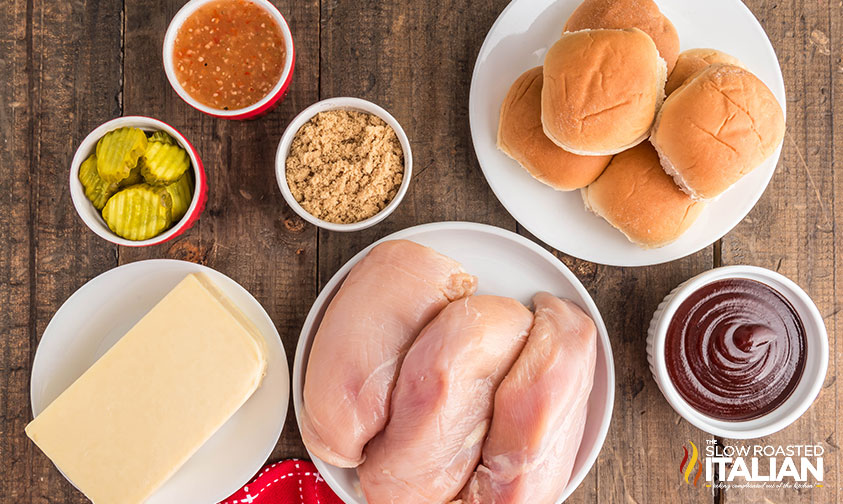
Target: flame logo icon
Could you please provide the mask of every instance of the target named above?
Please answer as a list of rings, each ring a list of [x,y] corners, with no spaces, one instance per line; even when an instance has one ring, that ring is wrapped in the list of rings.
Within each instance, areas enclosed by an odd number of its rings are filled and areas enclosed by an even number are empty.
[[[699,458],[699,452],[697,447],[694,443],[689,441],[691,447],[690,460],[689,459],[689,452],[687,448],[683,446],[684,455],[679,467],[680,473],[684,475],[685,482],[697,486],[701,475],[702,464]],[[696,465],[696,473],[693,479],[693,483],[691,482],[690,477]]]

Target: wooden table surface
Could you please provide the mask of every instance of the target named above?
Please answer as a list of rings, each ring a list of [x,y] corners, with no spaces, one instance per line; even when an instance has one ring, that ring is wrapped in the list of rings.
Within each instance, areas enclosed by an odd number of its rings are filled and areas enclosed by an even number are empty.
[[[527,234],[500,205],[485,182],[472,149],[467,111],[470,77],[482,40],[507,0],[346,0],[275,0],[289,21],[296,44],[297,60],[291,92],[279,108],[256,122],[232,122],[205,117],[182,102],[167,84],[161,61],[161,45],[167,24],[183,2],[179,0],[86,1],[6,0],[0,11],[0,181],[0,307],[0,501],[12,503],[86,503],[23,433],[30,416],[29,381],[32,361],[41,333],[60,304],[88,280],[118,265],[150,258],[174,258],[203,263],[228,275],[250,290],[276,323],[291,363],[300,327],[321,286],[355,253],[379,237],[416,224],[450,220],[476,221]],[[644,268],[603,267],[554,253],[577,274],[600,307],[610,334],[616,363],[617,391],[612,427],[597,463],[569,502],[633,503],[736,502],[838,502],[839,495],[840,440],[838,361],[842,349],[838,341],[843,277],[838,251],[843,239],[836,226],[843,222],[843,175],[833,169],[843,150],[843,127],[835,127],[835,117],[843,117],[843,4],[838,0],[747,0],[748,5],[766,28],[780,59],[788,93],[788,130],[779,167],[763,198],[746,219],[716,245],[673,263]],[[644,332],[661,297],[682,281],[714,266],[749,263],[777,270],[800,283],[816,301],[826,321],[832,349],[826,383],[815,405],[789,429],[757,442],[769,444],[820,443],[824,448],[825,487],[800,491],[714,491],[685,484],[677,471],[684,442],[702,444],[711,437],[684,422],[666,403],[650,375],[646,362]],[[285,206],[275,183],[273,164],[277,142],[288,121],[299,111],[320,98],[355,95],[383,105],[401,122],[412,141],[416,168],[407,198],[393,215],[375,228],[352,234],[327,233],[305,223]],[[93,128],[114,116],[145,114],[170,122],[194,143],[208,170],[211,197],[199,223],[177,240],[160,246],[136,249],[114,246],[92,234],[76,215],[66,186],[73,150]],[[272,459],[305,456],[291,408]]]

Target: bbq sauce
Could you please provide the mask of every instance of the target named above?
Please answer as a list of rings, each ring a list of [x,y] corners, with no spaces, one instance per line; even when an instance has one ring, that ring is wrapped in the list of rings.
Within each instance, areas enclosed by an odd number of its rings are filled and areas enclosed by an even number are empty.
[[[805,367],[806,340],[804,326],[793,306],[775,289],[754,280],[736,278],[717,281],[702,287],[689,296],[678,308],[669,325],[666,339],[665,356],[668,373],[679,394],[694,408],[707,416],[726,421],[743,421],[760,417],[774,410],[787,400],[799,383]]]

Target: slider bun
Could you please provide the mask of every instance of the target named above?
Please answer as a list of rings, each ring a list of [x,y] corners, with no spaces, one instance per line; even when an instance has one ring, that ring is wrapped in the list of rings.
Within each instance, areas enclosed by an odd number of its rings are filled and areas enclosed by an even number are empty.
[[[680,40],[676,29],[669,19],[663,15],[653,0],[585,0],[574,12],[567,22],[564,31],[577,31],[585,29],[619,29],[636,28],[640,29],[649,35],[655,43],[661,56],[666,62],[668,75],[671,73],[680,51]]]
[[[781,107],[773,94],[764,83],[748,70],[727,64],[714,64],[700,71],[678,88],[665,102],[654,125],[651,141],[658,152],[665,171],[674,177],[677,184],[695,199],[714,199],[773,154],[782,141],[786,129]]]
[[[692,225],[704,208],[704,203],[694,201],[677,187],[660,165],[658,154],[647,141],[633,148],[615,156],[604,172],[596,181],[581,192],[587,208],[603,218],[620,231],[632,242],[644,248],[657,248],[673,242]]]
[[[742,62],[736,58],[723,52],[714,49],[698,48],[685,51],[680,53],[673,71],[669,76],[665,89],[667,96],[672,93],[694,74],[703,69],[713,64],[722,63],[728,64],[739,67],[745,68]]]
[[[542,121],[545,134],[555,143],[567,151],[581,155],[610,155],[623,151],[646,139],[658,108],[663,100],[666,68],[651,38],[638,28],[622,30],[587,30],[565,33],[548,51],[544,64],[542,98]]]
[[[543,78],[542,67],[536,67],[522,74],[513,84],[502,105],[498,133],[498,148],[515,160],[529,173],[538,180],[555,189],[565,191],[579,189],[592,182],[602,173],[612,156],[580,156],[567,152],[548,139],[543,132],[541,118],[541,94]]]

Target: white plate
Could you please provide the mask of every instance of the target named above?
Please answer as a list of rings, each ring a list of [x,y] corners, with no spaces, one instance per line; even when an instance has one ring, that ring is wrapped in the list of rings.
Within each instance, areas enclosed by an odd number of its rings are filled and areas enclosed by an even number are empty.
[[[564,24],[581,0],[513,0],[491,28],[480,51],[475,67],[470,92],[470,119],[473,144],[486,179],[499,200],[515,219],[538,238],[559,250],[582,259],[603,264],[621,266],[639,266],[663,263],[689,255],[708,246],[727,233],[747,215],[764,192],[779,159],[781,148],[767,161],[708,206],[695,224],[676,242],[660,249],[644,250],[634,245],[602,219],[585,210],[579,191],[567,193],[558,192],[535,180],[513,160],[497,149],[496,138],[500,107],[511,83],[526,70],[542,64],[547,49],[560,37]],[[736,56],[770,88],[784,109],[786,105],[784,83],[776,54],[763,29],[747,7],[739,0],[656,0],[663,13],[673,22],[679,32],[682,50],[699,47],[715,48]]]
[[[567,498],[587,475],[601,449],[610,423],[614,399],[615,379],[611,347],[606,329],[597,307],[576,276],[551,254],[526,238],[499,228],[475,223],[452,222],[421,225],[397,232],[371,245],[353,257],[331,278],[314,303],[305,322],[296,351],[293,376],[293,399],[298,421],[301,410],[304,375],[312,342],[325,310],[351,268],[376,244],[386,240],[407,239],[432,248],[460,262],[468,272],[478,276],[478,294],[492,294],[512,297],[530,307],[532,296],[540,291],[547,291],[561,297],[572,299],[594,319],[598,331],[597,360],[593,388],[589,401],[588,417],[582,443],[577,456],[570,481],[559,502]],[[355,469],[341,469],[330,465],[311,455],[312,460],[328,484],[346,504],[365,504],[366,500],[359,491],[359,482]]]
[[[201,272],[210,276],[216,283],[254,323],[266,341],[267,373],[260,387],[223,427],[213,436],[148,500],[146,504],[217,503],[236,491],[258,472],[276,445],[284,424],[289,400],[289,373],[283,346],[274,324],[255,298],[229,277],[204,266],[176,260],[149,260],[129,264],[108,271],[86,283],[69,298],[56,313],[44,332],[34,358],[31,381],[32,414],[37,415],[93,364],[181,280],[189,273]]]

